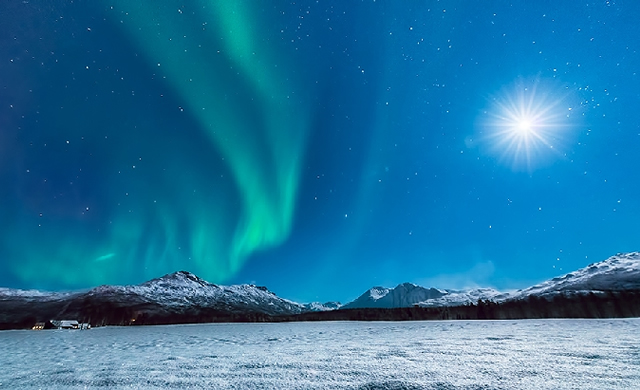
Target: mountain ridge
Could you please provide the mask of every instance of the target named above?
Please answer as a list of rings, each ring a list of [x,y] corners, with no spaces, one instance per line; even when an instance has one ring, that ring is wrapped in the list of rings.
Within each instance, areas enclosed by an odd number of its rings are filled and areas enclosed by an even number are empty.
[[[161,324],[166,323],[299,320],[313,318],[380,319],[374,314],[364,312],[368,317],[341,315],[331,317],[330,312],[356,312],[363,310],[387,310],[407,308],[416,308],[445,310],[442,318],[448,318],[448,308],[490,304],[503,304],[507,306],[513,302],[538,301],[567,303],[556,298],[571,299],[596,295],[609,298],[608,305],[616,305],[615,296],[623,296],[627,292],[634,294],[640,293],[640,252],[618,253],[605,260],[521,290],[502,292],[489,288],[480,288],[468,290],[447,290],[423,287],[410,283],[403,283],[391,288],[377,286],[368,290],[355,300],[344,305],[336,302],[301,304],[279,297],[265,287],[248,284],[225,286],[210,283],[187,271],[179,271],[136,285],[122,286],[104,285],[82,292],[48,292],[0,288],[0,328],[30,327],[33,322],[59,318],[74,318],[97,325]],[[548,313],[576,313],[569,311],[547,309]],[[623,313],[636,313],[634,308]],[[391,320],[396,314],[387,314]],[[319,316],[312,316],[315,311]]]
[[[630,252],[617,254],[599,262],[593,263],[588,266],[523,289],[502,292],[491,288],[479,288],[463,290],[428,288],[409,283],[402,283],[394,288],[376,287],[371,288],[353,301],[346,304],[341,308],[397,308],[414,306],[427,307],[456,306],[475,303],[479,300],[487,300],[497,302],[502,302],[510,300],[524,299],[532,295],[539,297],[550,297],[562,293],[582,293],[633,290],[640,290],[640,252]],[[425,299],[421,298],[428,295],[427,291],[433,291],[433,295]]]

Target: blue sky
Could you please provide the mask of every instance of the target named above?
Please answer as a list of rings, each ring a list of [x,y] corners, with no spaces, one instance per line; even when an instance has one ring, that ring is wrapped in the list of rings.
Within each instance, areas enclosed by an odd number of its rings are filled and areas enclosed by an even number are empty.
[[[177,270],[187,270],[215,283],[254,283],[267,286],[279,295],[299,301],[348,301],[374,285],[394,286],[405,281],[443,288],[491,286],[501,289],[520,288],[604,259],[618,252],[638,250],[639,183],[635,151],[640,147],[639,81],[638,6],[629,2],[560,3],[551,1],[481,4],[458,2],[302,2],[264,6],[249,2],[160,2],[66,3],[36,2],[0,6],[3,15],[10,15],[0,45],[0,88],[0,215],[4,239],[0,240],[1,285],[20,288],[75,289],[104,284],[133,284]]]

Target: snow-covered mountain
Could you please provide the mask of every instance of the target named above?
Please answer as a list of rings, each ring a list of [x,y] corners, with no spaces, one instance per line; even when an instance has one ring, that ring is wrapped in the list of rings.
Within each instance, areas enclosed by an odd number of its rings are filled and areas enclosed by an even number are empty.
[[[300,304],[277,296],[265,287],[250,285],[219,286],[206,281],[189,272],[179,271],[135,286],[102,286],[83,292],[43,292],[35,290],[19,290],[0,288],[0,329],[30,327],[37,321],[66,318],[88,321],[95,325],[106,324],[123,325],[198,322],[295,320],[304,317],[322,319],[330,318],[343,319],[383,318],[392,319],[396,317],[360,317],[357,311],[341,311],[336,309],[395,308],[420,306],[432,308],[459,307],[457,315],[469,316],[468,304],[489,300],[512,306],[513,312],[503,311],[518,318],[552,315],[559,316],[601,316],[605,314],[613,316],[637,316],[634,298],[623,298],[640,294],[640,252],[615,255],[603,261],[525,289],[509,292],[502,292],[489,288],[466,290],[446,290],[422,287],[406,282],[393,288],[375,287],[367,291],[354,301],[342,306],[338,302]],[[527,309],[513,309],[519,303],[525,302],[531,297],[549,298],[544,302],[557,302],[553,298],[561,294],[572,299],[562,307],[547,307],[546,312],[536,312],[531,306]],[[610,303],[598,306],[591,293],[613,299]],[[591,305],[577,307],[575,302],[581,302],[581,296],[590,299]],[[609,306],[618,310],[611,313]]]
[[[490,288],[475,288],[477,289],[463,290],[441,290],[447,293],[441,297],[433,299],[430,299],[416,303],[418,306],[425,307],[458,306],[479,302],[477,300],[490,300],[496,302],[505,300],[509,298],[510,294]]]
[[[35,290],[0,289],[0,328],[31,327],[35,321],[44,321],[52,319],[69,318],[76,319],[96,325],[102,324],[123,325],[142,323],[150,324],[167,323],[231,321],[257,321],[267,319],[271,316],[300,314],[309,310],[305,306],[276,296],[265,287],[249,285],[220,286],[206,282],[195,275],[184,271],[179,271],[138,285],[128,286],[100,286],[85,292],[64,293],[42,292]]]
[[[134,301],[142,303],[152,303],[174,312],[178,312],[195,307],[204,308],[213,308],[233,312],[257,312],[271,315],[288,314],[297,314],[305,311],[305,306],[279,297],[265,287],[245,284],[239,285],[223,286],[212,284],[191,273],[184,271],[180,271],[133,286],[100,286],[87,292],[83,297],[109,297],[113,300],[122,301]]]
[[[330,302],[323,303],[317,302],[315,302],[304,304],[305,311],[312,312],[318,312],[336,310],[341,308],[342,307],[341,303],[332,301]]]
[[[624,254],[618,254],[602,261],[522,290],[503,292],[490,288],[482,288],[466,290],[452,290],[421,287],[410,283],[401,284],[394,288],[375,287],[367,291],[355,300],[342,306],[342,308],[393,308],[418,306],[426,307],[456,306],[488,300],[499,302],[510,300],[525,299],[530,296],[546,297],[561,294],[587,294],[591,292],[599,292],[633,290],[640,290],[640,252],[633,252]]]
[[[410,283],[403,283],[394,288],[374,287],[367,291],[355,300],[343,306],[342,309],[371,308],[385,308],[410,307],[420,302],[440,298],[448,292],[434,288],[426,288]]]
[[[524,298],[531,295],[540,296],[551,296],[560,293],[576,294],[594,292],[611,292],[629,290],[640,290],[640,251],[630,253],[620,253],[605,260],[559,277],[554,278],[544,282],[525,289],[519,290],[511,294],[509,298],[513,299]]]
[[[509,294],[505,293],[489,288],[482,288],[467,290],[451,290],[432,288],[427,288],[409,283],[403,283],[394,288],[374,287],[367,291],[355,300],[342,306],[343,309],[367,308],[394,308],[420,306],[425,307],[455,306],[476,303],[479,299],[496,301],[508,298]]]
[[[35,290],[27,290],[6,288],[0,287],[0,299],[7,299],[11,297],[21,297],[27,299],[60,299],[73,294],[74,293],[54,292]]]

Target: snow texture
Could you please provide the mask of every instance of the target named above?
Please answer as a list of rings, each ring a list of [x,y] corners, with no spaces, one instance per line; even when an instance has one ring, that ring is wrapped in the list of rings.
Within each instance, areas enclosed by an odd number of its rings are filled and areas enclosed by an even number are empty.
[[[201,389],[350,389],[503,390],[640,389],[640,350],[638,346],[640,319],[623,320],[442,321],[432,322],[366,322],[215,324],[97,328],[92,330],[0,331],[0,389]]]

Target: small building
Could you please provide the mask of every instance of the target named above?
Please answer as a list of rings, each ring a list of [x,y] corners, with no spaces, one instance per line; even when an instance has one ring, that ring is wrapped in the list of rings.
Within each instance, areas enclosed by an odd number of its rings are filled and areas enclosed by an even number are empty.
[[[61,329],[80,329],[80,325],[78,321],[76,320],[51,320],[50,323],[52,324],[54,328]]]
[[[37,322],[32,328],[32,330],[43,330],[45,327],[45,322]]]

